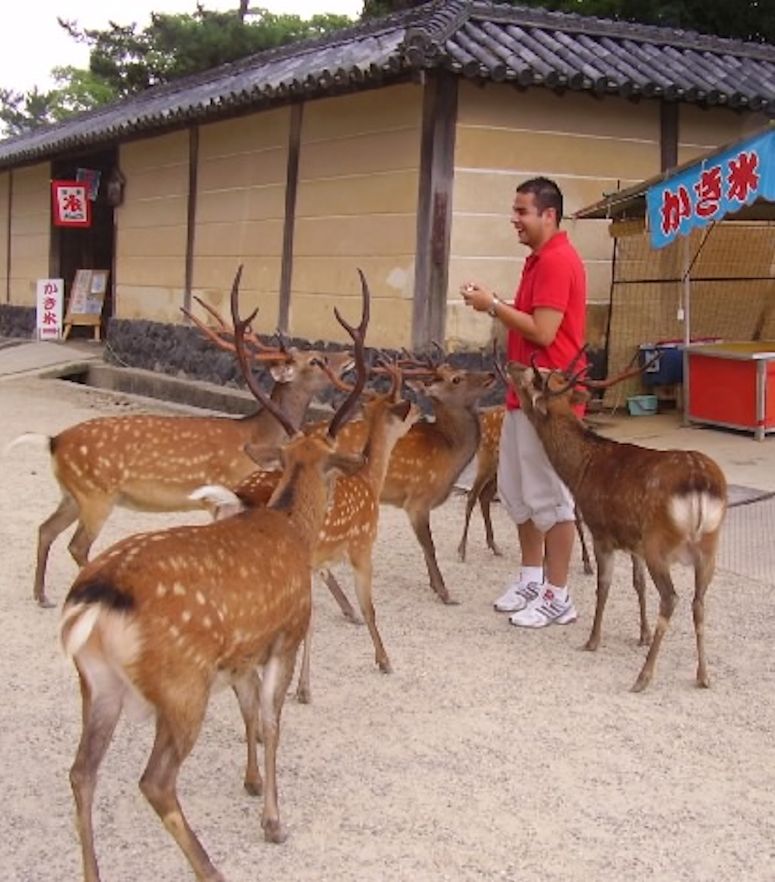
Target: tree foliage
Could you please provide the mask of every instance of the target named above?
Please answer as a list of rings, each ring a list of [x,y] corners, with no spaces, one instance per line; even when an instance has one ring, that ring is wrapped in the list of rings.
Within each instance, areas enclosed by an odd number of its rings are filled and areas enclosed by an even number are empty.
[[[771,0],[504,0],[518,6],[545,8],[550,10],[671,27],[725,37],[775,44],[775,2]],[[416,0],[364,0],[363,17],[368,19],[420,5]]]
[[[82,28],[77,21],[59,19],[59,23],[74,40],[90,46],[89,70],[70,67],[54,69],[56,88],[42,93],[36,88],[25,94],[0,88],[0,122],[9,134],[18,134],[64,119],[73,114],[118,99],[123,99],[156,85],[242,58],[251,54],[303,39],[319,37],[354,24],[346,15],[322,14],[306,19],[296,15],[277,15],[262,9],[249,9],[246,0],[239,0],[239,8],[232,12],[214,12],[198,4],[193,14],[152,13],[150,25],[140,30],[136,23],[126,25],[111,22],[106,30]]]

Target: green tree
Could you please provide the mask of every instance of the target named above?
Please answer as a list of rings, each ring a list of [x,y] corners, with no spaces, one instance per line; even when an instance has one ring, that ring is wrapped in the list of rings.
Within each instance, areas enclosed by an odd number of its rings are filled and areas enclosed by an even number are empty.
[[[90,71],[113,88],[115,97],[127,97],[152,86],[236,60],[255,53],[307,38],[321,36],[353,23],[347,16],[329,14],[317,15],[305,20],[296,15],[276,15],[264,9],[248,9],[243,5],[235,12],[210,11],[199,5],[193,14],[177,14],[153,13],[150,24],[140,31],[136,24],[122,25],[112,22],[107,30],[81,29],[76,22],[59,19],[60,25],[76,40],[90,46]]]
[[[53,69],[56,87],[47,93],[34,89],[24,94],[0,88],[0,123],[10,135],[32,130],[117,99],[127,98],[150,87],[242,58],[248,55],[303,39],[319,37],[354,24],[347,16],[331,14],[316,15],[307,20],[295,15],[275,15],[262,8],[250,9],[246,0],[239,0],[239,8],[232,12],[213,12],[198,4],[193,14],[153,13],[148,27],[139,29],[136,23],[125,25],[112,22],[106,30],[81,28],[76,21],[59,19],[59,23],[73,39],[90,46],[89,70],[67,67]]]
[[[775,44],[775,3],[771,0],[681,0],[506,0],[514,5],[545,8],[550,10],[679,28],[714,35]],[[413,0],[364,0],[363,18],[371,18],[411,8],[419,4]]]

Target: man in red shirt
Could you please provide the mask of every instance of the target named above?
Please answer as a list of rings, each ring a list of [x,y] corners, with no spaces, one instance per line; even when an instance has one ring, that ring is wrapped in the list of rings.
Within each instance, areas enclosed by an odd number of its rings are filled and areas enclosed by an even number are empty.
[[[521,243],[530,249],[513,305],[501,301],[491,290],[470,282],[460,289],[467,304],[478,311],[487,312],[508,328],[507,359],[530,365],[533,354],[539,367],[566,369],[585,343],[586,279],[582,260],[560,227],[564,199],[556,183],[542,176],[523,182],[517,189],[510,219]],[[494,605],[497,610],[511,612],[510,622],[515,625],[535,628],[573,622],[578,617],[567,588],[569,565],[575,536],[573,496],[555,472],[532,425],[521,410],[516,393],[510,387],[506,399],[506,411],[500,443],[498,478],[498,494],[517,526],[521,555],[521,568]]]

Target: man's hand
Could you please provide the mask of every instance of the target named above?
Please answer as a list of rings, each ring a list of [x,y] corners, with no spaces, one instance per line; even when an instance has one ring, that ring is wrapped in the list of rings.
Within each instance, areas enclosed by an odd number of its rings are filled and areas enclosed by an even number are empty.
[[[474,283],[468,283],[461,285],[460,292],[466,304],[475,310],[481,312],[488,312],[493,306],[497,298],[493,292]]]

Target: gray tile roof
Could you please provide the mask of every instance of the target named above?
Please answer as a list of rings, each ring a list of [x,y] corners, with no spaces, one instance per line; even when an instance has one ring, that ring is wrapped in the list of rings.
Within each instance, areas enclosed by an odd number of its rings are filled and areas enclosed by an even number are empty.
[[[151,89],[132,98],[91,111],[50,127],[0,142],[0,168],[124,140],[143,132],[157,132],[186,124],[311,97],[364,88],[404,79],[419,69],[446,69],[463,77],[550,88],[580,90],[631,97],[657,98],[708,105],[723,105],[775,115],[775,45],[748,43],[671,29],[471,0],[437,0],[424,6],[350,28],[318,40],[292,44]]]

